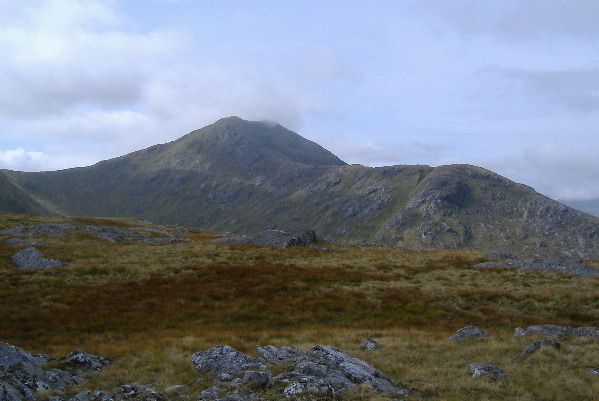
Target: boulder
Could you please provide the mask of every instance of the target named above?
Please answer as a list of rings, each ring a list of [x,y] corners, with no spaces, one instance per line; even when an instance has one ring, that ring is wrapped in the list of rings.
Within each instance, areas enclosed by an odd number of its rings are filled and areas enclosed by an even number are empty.
[[[75,355],[86,355],[85,360],[99,360],[108,361],[101,358],[87,354],[82,351],[77,351],[62,359],[69,362],[70,366],[79,366],[72,371],[59,368],[43,369],[51,359],[44,355],[32,354],[10,344],[0,343],[0,400],[14,401],[33,400],[38,391],[57,390],[63,391],[66,387],[82,384],[85,380],[84,376],[95,372],[108,364],[106,362],[100,367],[91,367],[85,364],[73,363]],[[62,362],[58,360],[57,366],[61,367]],[[93,401],[103,401],[98,398]]]
[[[206,374],[212,374],[217,375],[223,373],[235,376],[247,370],[260,366],[259,360],[250,357],[228,345],[214,347],[204,352],[198,352],[192,355],[192,362],[198,372]]]
[[[250,235],[233,236],[215,239],[211,242],[219,243],[234,244],[252,244],[282,248],[286,248],[296,246],[306,246],[316,242],[316,234],[310,230],[267,230],[262,232]]]
[[[98,372],[111,363],[110,358],[104,358],[86,353],[82,350],[78,349],[65,356],[57,359],[57,365],[62,369],[79,376],[91,374]]]
[[[307,352],[290,346],[285,346],[278,348],[271,345],[267,345],[263,347],[257,346],[257,351],[259,356],[269,363],[277,365],[282,365],[288,363],[294,363],[306,355]]]
[[[378,350],[382,348],[375,340],[369,339],[365,339],[360,346],[360,349],[364,351],[373,351]]]
[[[493,378],[502,378],[507,376],[507,374],[497,367],[493,365],[483,365],[471,364],[470,369],[473,378],[477,378],[485,376],[489,376]]]
[[[229,346],[216,346],[204,352],[195,353],[192,357],[192,362],[199,373],[215,375],[215,386],[201,395],[201,399],[226,399],[234,394],[238,395],[243,391],[250,391],[253,398],[259,398],[259,392],[274,388],[286,397],[313,397],[332,398],[340,395],[346,390],[364,383],[379,392],[395,391],[395,385],[392,380],[366,362],[356,359],[333,347],[321,345],[316,346],[307,352],[291,347],[276,347],[268,345],[264,347],[257,347],[259,357],[250,357]],[[286,364],[290,365],[286,370],[273,377],[269,369],[280,371]],[[224,385],[222,375],[226,375],[230,380]]]
[[[558,342],[553,340],[545,339],[546,340],[539,341],[535,341],[529,345],[522,351],[521,355],[523,356],[531,354],[537,351],[542,347],[546,346],[550,346],[557,350],[561,349],[561,344]]]
[[[451,340],[462,340],[482,337],[485,338],[490,336],[491,334],[477,326],[471,325],[462,328],[458,330],[455,334],[448,338]]]
[[[45,258],[42,252],[40,252],[37,248],[33,247],[29,247],[22,250],[15,254],[11,256],[12,261],[21,269],[41,269],[59,267],[63,265],[62,261],[50,259]]]
[[[352,387],[362,383],[367,383],[373,386],[376,390],[384,392],[395,390],[395,385],[393,381],[375,368],[363,361],[349,356],[336,348],[329,346],[319,345],[314,347],[307,353],[306,357],[298,362],[298,367],[303,362],[307,361],[324,366],[326,369],[326,376],[335,388],[336,384],[343,387]]]

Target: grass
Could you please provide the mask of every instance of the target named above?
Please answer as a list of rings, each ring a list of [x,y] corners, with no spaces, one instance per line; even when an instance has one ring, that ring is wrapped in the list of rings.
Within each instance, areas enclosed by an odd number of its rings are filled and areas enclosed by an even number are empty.
[[[374,365],[404,387],[410,387],[412,400],[591,400],[599,391],[599,382],[588,368],[599,367],[599,344],[589,339],[565,339],[560,350],[544,349],[523,359],[519,354],[533,339],[513,337],[515,327],[547,323],[577,326],[597,325],[599,317],[599,279],[587,279],[561,274],[494,269],[474,270],[470,265],[485,260],[479,252],[450,250],[416,251],[395,248],[324,244],[333,251],[322,252],[307,248],[278,249],[246,245],[234,246],[209,242],[218,234],[199,230],[191,230],[182,234],[188,242],[167,244],[111,243],[74,230],[62,238],[32,238],[50,244],[41,249],[47,257],[67,262],[65,268],[36,271],[16,270],[9,257],[17,251],[0,240],[0,339],[34,352],[61,356],[77,348],[114,359],[114,363],[85,385],[90,389],[108,389],[127,383],[154,384],[159,391],[175,384],[187,384],[195,395],[208,385],[196,374],[189,360],[193,353],[222,343],[254,355],[256,345],[294,346],[306,350],[317,344],[333,345]],[[499,382],[470,378],[469,363],[496,364],[510,375]],[[474,323],[493,333],[490,339],[456,342],[446,340],[456,329]],[[0,229],[17,226],[23,223],[57,222],[61,219],[0,214]],[[150,226],[131,219],[73,219],[73,224],[99,224],[131,227]],[[359,345],[365,338],[373,338],[385,348],[369,354],[359,350]],[[350,399],[375,399],[379,396],[361,386],[346,396]]]

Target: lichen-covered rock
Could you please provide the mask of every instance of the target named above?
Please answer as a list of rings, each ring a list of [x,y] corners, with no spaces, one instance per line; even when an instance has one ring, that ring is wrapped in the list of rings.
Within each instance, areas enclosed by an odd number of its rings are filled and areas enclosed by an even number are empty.
[[[364,351],[373,351],[378,350],[382,348],[375,340],[371,339],[365,339],[360,346],[360,349]]]
[[[84,376],[97,371],[108,364],[106,362],[96,369],[92,367],[70,362],[70,366],[77,368],[71,370],[61,369],[56,367],[45,370],[44,368],[52,359],[44,355],[32,354],[10,344],[0,343],[0,401],[28,401],[33,400],[37,391],[58,390],[62,391],[67,387],[81,384],[85,381]],[[79,356],[86,355],[86,360],[107,360],[87,354],[82,351],[76,351],[69,357],[61,358],[71,362]],[[89,401],[107,401],[97,399]],[[56,363],[59,368],[61,363]]]
[[[477,326],[471,325],[462,328],[458,330],[455,334],[448,338],[451,340],[462,340],[476,338],[481,338],[479,337],[485,338],[490,336],[491,334]]]
[[[226,373],[234,376],[244,371],[260,366],[259,360],[252,358],[228,345],[214,347],[204,352],[198,352],[192,355],[192,362],[198,372],[203,373],[215,374]]]
[[[473,378],[477,378],[485,376],[490,376],[494,378],[502,378],[507,376],[507,374],[497,367],[493,365],[483,365],[471,364],[470,369]]]
[[[333,347],[321,345],[313,347],[310,351],[304,351],[291,347],[278,348],[273,346],[257,347],[259,357],[252,358],[227,345],[214,347],[205,352],[194,353],[192,363],[201,374],[214,374],[216,386],[201,394],[202,399],[227,399],[233,394],[238,395],[247,390],[257,398],[264,391],[281,391],[280,395],[287,397],[308,397],[332,398],[340,395],[346,390],[364,384],[380,392],[395,391],[395,386],[392,380],[366,362],[356,359]],[[289,363],[287,370],[273,377],[269,369],[274,368],[279,371]],[[225,374],[228,379],[226,383],[222,380]]]
[[[58,359],[57,363],[61,369],[65,370],[75,375],[84,375],[98,372],[111,363],[110,358],[104,358],[86,353],[83,350],[77,349],[66,356]]]
[[[48,259],[44,257],[43,253],[34,247],[30,247],[22,250],[15,254],[11,256],[12,261],[21,269],[42,269],[58,267],[62,266],[63,264],[60,260]]]
[[[260,356],[269,363],[280,365],[287,363],[295,362],[306,355],[306,351],[295,348],[289,346],[285,346],[278,348],[271,345],[267,345],[263,347],[257,346],[257,351],[259,356]]]
[[[363,361],[349,356],[343,352],[331,346],[318,345],[312,348],[306,355],[305,360],[325,366],[327,369],[327,376],[331,381],[334,387],[336,383],[343,386],[350,384],[346,380],[350,382],[352,387],[358,384],[365,383],[370,384],[379,391],[385,392],[395,390],[395,385],[393,381],[375,368]]]

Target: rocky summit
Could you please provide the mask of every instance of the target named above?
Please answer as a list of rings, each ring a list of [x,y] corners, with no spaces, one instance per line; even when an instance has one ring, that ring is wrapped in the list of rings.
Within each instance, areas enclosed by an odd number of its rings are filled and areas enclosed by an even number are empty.
[[[166,144],[157,145],[88,167],[49,172],[28,173],[0,170],[0,211],[50,215],[133,217],[165,224],[182,225],[246,235],[292,227],[316,231],[319,236],[336,240],[354,240],[412,248],[476,249],[528,256],[569,256],[583,258],[599,258],[599,219],[541,195],[530,188],[482,168],[470,165],[365,167],[360,165],[348,165],[326,149],[277,124],[242,120],[231,116]]]

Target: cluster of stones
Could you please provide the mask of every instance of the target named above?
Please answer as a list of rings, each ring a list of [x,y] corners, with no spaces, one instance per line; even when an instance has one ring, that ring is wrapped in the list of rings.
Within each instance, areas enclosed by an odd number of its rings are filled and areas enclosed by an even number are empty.
[[[288,397],[304,395],[333,399],[341,396],[344,392],[361,384],[366,385],[378,392],[390,392],[397,391],[394,382],[388,377],[364,361],[354,358],[331,346],[317,345],[307,352],[291,347],[277,348],[273,346],[257,347],[258,357],[251,357],[229,346],[218,346],[193,355],[192,362],[200,373],[214,376],[217,384],[201,393],[200,399],[210,400],[239,398],[249,400],[258,399],[257,393],[269,390],[281,396]],[[282,367],[288,369],[273,376],[272,370],[280,371]]]
[[[575,328],[567,326],[546,325],[541,325],[531,326],[527,328],[515,328],[515,337],[523,337],[535,335],[560,339],[568,336],[581,337],[591,337],[599,340],[599,329],[595,327],[581,327]],[[475,364],[470,364],[470,369],[473,378],[488,377],[495,379],[500,379],[506,377],[507,373],[495,366],[490,364],[481,365]],[[450,340],[464,340],[490,337],[491,334],[476,326],[472,325],[459,329],[455,334],[450,337]],[[521,354],[524,357],[538,351],[543,347],[551,347],[557,350],[561,349],[561,344],[557,341],[551,338],[547,338],[543,340],[534,341],[523,350]]]
[[[0,401],[32,401],[38,391],[63,391],[68,387],[82,384],[87,376],[98,372],[111,363],[109,359],[88,354],[80,350],[76,350],[64,357],[54,360],[47,356],[39,354],[32,354],[17,347],[6,343],[0,343]],[[46,369],[43,368],[51,362],[54,367]]]

